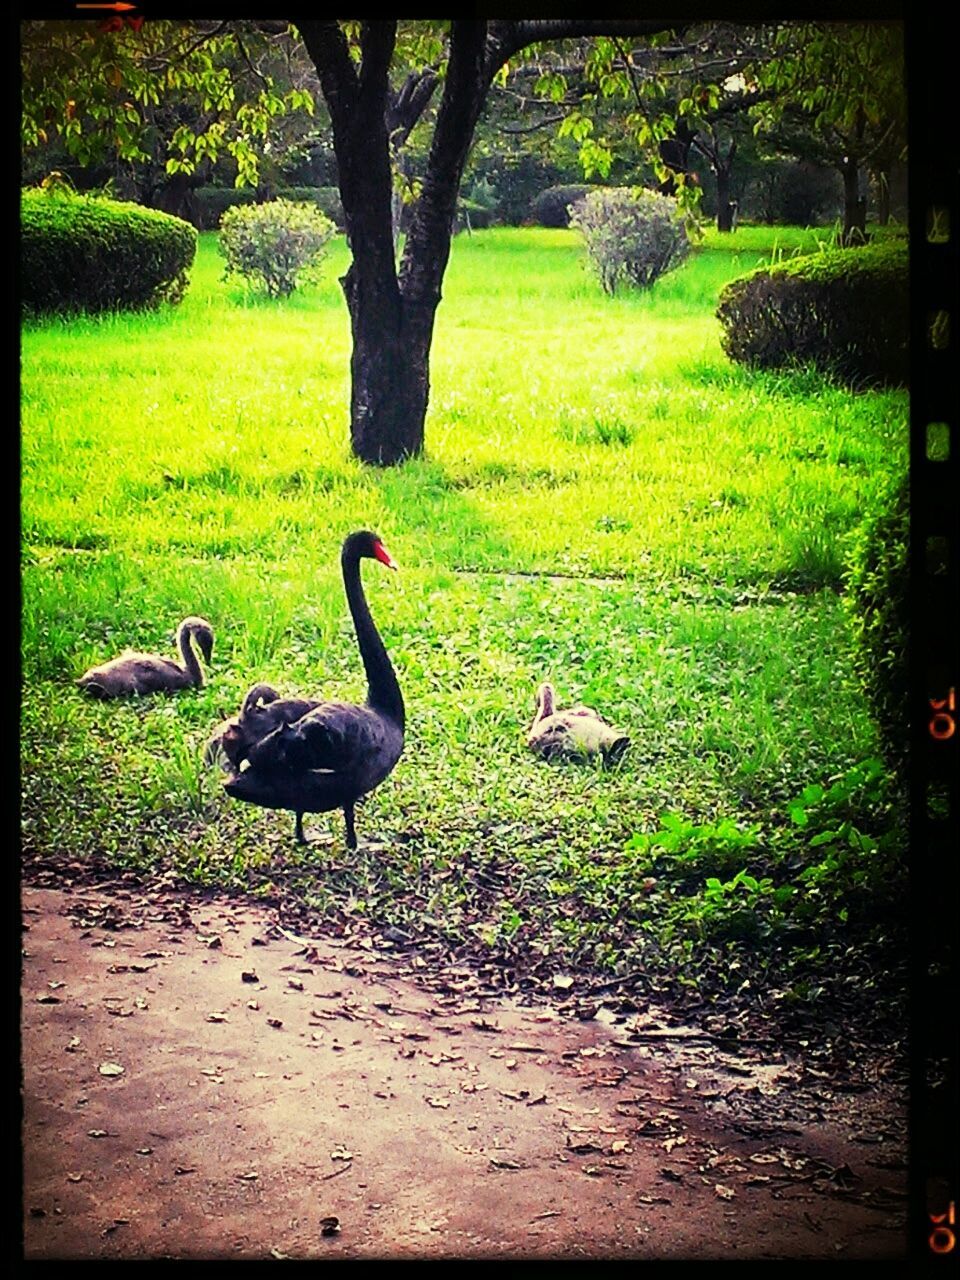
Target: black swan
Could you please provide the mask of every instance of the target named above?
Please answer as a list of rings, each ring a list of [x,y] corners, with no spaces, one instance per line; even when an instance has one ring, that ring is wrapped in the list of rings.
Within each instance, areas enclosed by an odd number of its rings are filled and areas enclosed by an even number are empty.
[[[302,700],[272,698],[252,697],[258,686],[249,692],[238,720],[240,742],[234,749],[245,758],[223,786],[232,797],[269,808],[286,808],[296,813],[296,838],[304,844],[302,814],[343,808],[348,849],[357,848],[353,805],[388,777],[404,749],[405,708],[395,673],[370,613],[360,580],[360,558],[373,558],[393,569],[397,567],[378,536],[366,530],[350,534],[343,543],[341,561],[345,590],[368,683],[366,704],[360,705],[341,702],[305,702],[305,712],[290,722],[280,704],[291,706]],[[264,735],[248,743],[245,735],[259,717],[267,725],[272,715],[278,717]]]
[[[615,729],[594,710],[580,705],[561,711],[556,710],[553,687],[544,681],[539,687],[537,693],[537,712],[527,738],[527,747],[548,760],[556,758],[581,759],[599,755],[608,763],[617,763],[630,745],[629,738]]]
[[[192,616],[184,619],[178,627],[176,641],[183,660],[182,667],[173,660],[157,655],[127,650],[117,658],[87,671],[76,681],[82,690],[94,697],[109,698],[202,687],[203,672],[190,640],[194,640],[208,664],[211,657],[214,639],[213,628],[204,618]]]

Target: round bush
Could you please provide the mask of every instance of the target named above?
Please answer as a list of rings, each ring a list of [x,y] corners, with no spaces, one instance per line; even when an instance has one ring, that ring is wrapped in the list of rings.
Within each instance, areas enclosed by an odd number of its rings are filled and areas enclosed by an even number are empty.
[[[909,669],[907,651],[909,631],[908,600],[909,566],[909,478],[905,477],[885,493],[875,513],[860,526],[852,546],[845,577],[846,601],[854,636],[854,670],[871,704],[880,732],[885,757],[893,767],[902,767],[907,760],[909,743],[908,699],[909,695]]]
[[[909,303],[907,246],[904,241],[894,240],[850,248],[826,250],[753,271],[727,284],[721,292],[717,313],[723,327],[721,344],[730,359],[758,368],[777,368],[793,364],[809,364],[846,380],[896,385],[906,383],[909,371]]]
[[[531,220],[537,225],[549,228],[566,228],[570,223],[570,206],[585,198],[594,188],[584,184],[558,185],[549,187],[539,193],[531,204]]]
[[[222,216],[227,209],[239,204],[247,205],[257,202],[257,194],[255,188],[200,186],[193,191],[196,226],[201,230],[211,230],[219,227]]]
[[[345,218],[339,189],[333,186],[278,187],[276,197],[296,202],[315,204],[325,216],[333,222],[337,228],[342,230],[345,226]]]
[[[301,281],[316,273],[328,242],[335,232],[335,225],[315,205],[278,199],[255,205],[240,205],[226,210],[221,221],[219,244],[226,261],[225,276],[239,275],[257,287],[262,287],[270,297],[284,297],[292,293]]]
[[[661,275],[679,265],[688,255],[690,247],[682,215],[673,199],[644,189],[601,188],[594,190],[573,205],[569,221],[583,233],[588,255],[605,291],[612,294],[623,281],[643,288],[650,287]]]
[[[174,216],[133,204],[67,192],[30,189],[21,192],[20,283],[22,304],[28,311],[63,313],[145,308],[182,299],[197,247],[197,232],[190,224]]]
[[[196,188],[193,193],[194,222],[201,231],[219,228],[223,214],[233,206],[265,203],[264,197],[254,188],[249,187],[239,188],[206,185]],[[298,186],[294,187],[278,187],[275,193],[276,197],[300,203],[313,203],[341,229],[346,225],[338,188],[331,186]]]

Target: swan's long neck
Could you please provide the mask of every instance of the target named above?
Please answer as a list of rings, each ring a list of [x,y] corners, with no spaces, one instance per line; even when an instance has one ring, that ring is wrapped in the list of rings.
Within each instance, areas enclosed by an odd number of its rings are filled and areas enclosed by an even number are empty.
[[[177,641],[183,660],[184,667],[192,685],[199,688],[203,683],[203,673],[198,658],[191,642],[193,635],[193,628],[187,623],[182,623],[178,629]]]
[[[397,679],[388,655],[370,613],[360,579],[359,557],[353,548],[345,547],[342,556],[342,567],[345,590],[368,682],[367,702],[370,706],[386,715],[402,728],[405,722],[405,708]]]

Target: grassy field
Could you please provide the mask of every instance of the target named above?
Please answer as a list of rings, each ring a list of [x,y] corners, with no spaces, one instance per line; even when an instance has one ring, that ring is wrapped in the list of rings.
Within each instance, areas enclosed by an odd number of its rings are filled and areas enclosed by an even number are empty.
[[[690,261],[647,293],[606,297],[589,274],[575,232],[499,228],[456,239],[436,326],[425,458],[385,472],[362,468],[348,452],[348,320],[337,280],[348,258],[337,241],[319,283],[279,303],[224,282],[214,234],[204,234],[185,302],[152,314],[29,323],[22,338],[22,826],[27,856],[64,856],[268,893],[282,891],[332,919],[366,917],[531,967],[648,968],[671,981],[722,990],[734,952],[759,966],[794,1001],[808,1003],[833,930],[877,930],[874,874],[899,856],[892,792],[880,769],[855,770],[877,753],[876,731],[852,678],[841,580],[849,536],[890,477],[907,467],[907,393],[844,390],[809,372],[761,376],[732,365],[721,352],[714,302],[722,283],[773,256],[817,248],[815,233],[745,227],[727,238],[710,233]],[[290,817],[230,802],[199,758],[209,731],[258,679],[292,692],[358,697],[363,677],[338,574],[341,538],[360,526],[378,530],[403,570],[395,577],[367,564],[364,582],[408,703],[407,749],[394,774],[359,812],[360,851],[347,856],[337,814],[307,821],[335,841],[297,850]],[[84,668],[129,647],[170,652],[176,622],[190,612],[210,618],[218,638],[205,689],[131,705],[89,703],[72,686]],[[633,747],[617,770],[541,764],[522,745],[538,681],[551,678],[562,701],[591,703],[631,735]]]

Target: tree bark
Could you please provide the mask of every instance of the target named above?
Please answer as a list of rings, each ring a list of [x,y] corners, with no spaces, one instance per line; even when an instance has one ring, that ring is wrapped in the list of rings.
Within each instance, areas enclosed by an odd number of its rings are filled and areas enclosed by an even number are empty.
[[[866,200],[860,195],[859,184],[859,166],[854,158],[847,156],[842,161],[839,167],[843,179],[844,199],[844,220],[841,235],[841,245],[848,246],[866,243]]]

